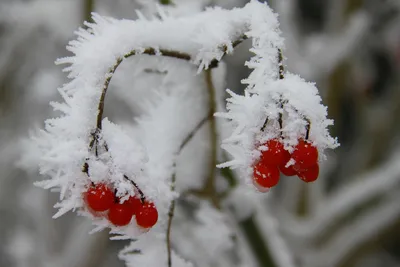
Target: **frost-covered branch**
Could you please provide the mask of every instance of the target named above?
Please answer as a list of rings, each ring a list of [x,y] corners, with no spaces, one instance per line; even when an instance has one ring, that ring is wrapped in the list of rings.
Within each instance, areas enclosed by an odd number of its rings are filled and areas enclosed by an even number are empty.
[[[110,69],[105,76],[107,77],[104,83],[98,107],[98,113],[96,123],[97,129],[101,130],[102,126],[102,122],[104,110],[104,106],[106,94],[113,75],[123,60],[135,55],[139,54],[154,55],[174,58],[184,60],[191,61],[192,59],[189,54],[176,51],[161,49],[147,48],[139,52],[131,51],[123,56],[122,58],[118,58],[114,65]],[[212,59],[209,64],[209,69],[214,68],[218,66],[218,62],[228,52],[228,47],[224,44],[221,49],[223,53],[222,57],[218,60],[216,59]],[[242,41],[247,39],[247,36],[242,36],[237,40],[232,41],[232,48],[233,48],[240,44]],[[93,138],[91,142],[89,147],[91,148],[95,141],[95,134],[93,134]]]
[[[198,240],[208,240],[205,251],[210,257],[210,263],[216,261],[215,252],[229,250],[233,244],[225,241],[231,232],[218,195],[216,165],[219,151],[218,140],[219,133],[214,115],[218,104],[212,69],[243,40],[251,39],[253,57],[245,63],[253,72],[242,82],[248,85],[243,96],[232,93],[227,106],[227,112],[219,115],[229,120],[229,136],[223,140],[223,147],[233,157],[219,167],[239,168],[241,185],[249,184],[249,178],[255,174],[254,163],[260,159],[261,152],[270,149],[264,144],[275,137],[290,154],[302,141],[324,160],[324,149],[337,147],[337,141],[330,136],[327,127],[334,122],[327,119],[326,107],[322,105],[317,88],[299,77],[284,70],[282,51],[284,47],[277,17],[266,4],[251,0],[245,7],[229,10],[214,8],[190,16],[172,17],[161,7],[155,19],[147,19],[138,11],[138,20],[118,20],[93,14],[93,23],[85,23],[86,28],[76,32],[77,40],[71,41],[67,49],[74,55],[57,60],[57,64],[69,64],[65,69],[71,81],[58,89],[64,102],[51,104],[61,115],[46,121],[45,128],[33,137],[36,148],[30,154],[40,167],[40,173],[50,179],[36,183],[46,189],[55,188],[60,191],[60,201],[55,206],[59,209],[54,217],[58,217],[72,209],[89,218],[96,227],[93,232],[109,228],[115,239],[130,239],[137,240],[121,252],[120,258],[125,260],[128,266],[142,265],[151,266],[192,266],[174,253],[171,247],[172,220],[177,223],[175,201],[181,192],[197,192],[199,207],[194,216],[195,222],[189,222],[189,228],[203,231],[190,231]],[[104,117],[106,98],[114,75],[125,60],[133,56],[138,60],[150,56],[152,62],[163,63],[154,74],[161,83],[148,85],[150,92],[145,96],[138,96],[142,112],[135,117],[131,125],[120,125]],[[206,179],[199,175],[199,182],[190,177],[185,182],[189,185],[181,191],[176,185],[177,157],[206,121],[210,126],[207,141],[211,145]],[[89,200],[94,195],[108,198],[107,206],[96,210]],[[150,214],[143,208],[152,208],[152,223],[140,222],[141,216]],[[112,215],[127,209],[123,222],[113,220]],[[217,221],[222,239],[218,239],[210,229],[214,229]],[[132,85],[132,95],[138,89]],[[198,184],[202,184],[203,188],[196,190]],[[153,64],[145,64],[152,69]]]

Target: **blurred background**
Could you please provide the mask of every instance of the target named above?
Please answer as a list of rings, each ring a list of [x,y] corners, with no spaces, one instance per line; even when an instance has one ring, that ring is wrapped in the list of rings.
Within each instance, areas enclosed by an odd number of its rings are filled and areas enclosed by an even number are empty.
[[[278,14],[286,44],[284,55],[287,69],[317,83],[324,104],[328,106],[329,117],[336,121],[331,130],[332,135],[337,136],[341,147],[330,153],[322,165],[319,181],[307,186],[295,179],[285,179],[265,200],[265,210],[261,207],[256,212],[237,217],[239,228],[247,240],[251,259],[246,266],[369,267],[389,267],[400,266],[400,97],[400,0],[269,0],[269,4]],[[61,67],[53,64],[57,58],[68,55],[65,47],[74,37],[73,32],[86,20],[90,20],[90,12],[94,11],[107,16],[132,19],[136,17],[135,9],[140,9],[146,15],[154,14],[156,0],[0,0],[0,267],[63,267],[125,266],[117,257],[118,252],[126,243],[122,241],[109,241],[107,232],[88,235],[92,225],[87,221],[71,213],[55,221],[51,218],[55,211],[52,207],[57,200],[57,195],[33,186],[33,182],[41,179],[34,170],[20,169],[17,164],[23,150],[20,145],[31,129],[43,126],[43,120],[53,115],[48,103],[60,99],[56,89],[67,81]],[[227,87],[239,93],[244,89],[240,81],[250,73],[242,64],[252,55],[248,51],[250,43],[243,43],[226,59],[227,75]],[[193,13],[214,5],[230,8],[243,6],[247,0],[179,0],[175,2]],[[110,114],[126,114],[124,107],[115,96]],[[221,263],[212,265],[196,261],[196,266],[225,266]]]

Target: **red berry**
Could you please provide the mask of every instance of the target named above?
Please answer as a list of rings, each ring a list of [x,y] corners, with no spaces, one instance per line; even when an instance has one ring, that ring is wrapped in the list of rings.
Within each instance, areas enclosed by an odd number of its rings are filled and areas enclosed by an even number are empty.
[[[277,166],[268,165],[264,165],[262,162],[258,162],[253,168],[253,183],[255,183],[257,188],[259,187],[266,188],[270,188],[278,184],[279,178],[279,171]]]
[[[299,140],[299,142],[295,148],[295,149],[292,154],[292,158],[296,161],[293,168],[298,171],[306,170],[316,164],[318,160],[318,151],[316,147],[309,143],[303,140]]]
[[[140,198],[134,197],[128,197],[130,198],[123,203],[126,203],[131,209],[133,214],[135,215],[139,209],[143,206],[143,204]]]
[[[106,185],[102,183],[101,183],[94,186],[91,186],[85,194],[85,199],[87,204],[89,208],[90,209],[96,212],[100,212],[108,210],[114,204],[115,200],[115,196],[111,188]]]
[[[291,156],[289,152],[285,150],[284,154],[284,158],[283,163],[279,165],[279,168],[282,173],[286,176],[293,176],[297,174],[296,170],[293,167],[293,165],[286,167],[286,165],[289,161],[291,158]]]
[[[319,166],[320,165],[316,164],[315,165],[304,171],[299,172],[298,174],[299,178],[305,182],[310,183],[308,182],[313,182],[318,179],[319,173]]]
[[[271,139],[264,144],[268,149],[264,151],[262,151],[261,160],[265,165],[280,165],[284,159],[284,147],[282,143],[279,140],[275,139]]]
[[[136,213],[136,219],[138,226],[145,228],[149,228],[153,226],[157,223],[158,217],[158,212],[154,204],[150,202],[145,202]]]
[[[108,218],[110,222],[116,226],[124,226],[128,224],[129,224],[133,215],[132,209],[128,204],[124,203],[120,204],[121,203],[115,203],[109,210],[108,214]]]

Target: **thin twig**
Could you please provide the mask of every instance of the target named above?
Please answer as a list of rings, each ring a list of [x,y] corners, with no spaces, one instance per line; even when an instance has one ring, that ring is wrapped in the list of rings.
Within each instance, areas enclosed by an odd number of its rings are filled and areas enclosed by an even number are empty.
[[[211,200],[214,206],[219,209],[220,207],[218,197],[215,186],[216,167],[217,161],[217,128],[216,121],[213,116],[210,120],[210,142],[211,150],[209,170],[209,175],[205,183],[204,187],[204,191],[208,193]],[[205,71],[205,76],[209,97],[209,105],[210,111],[213,115],[216,111],[216,104],[217,106],[216,99],[215,88],[212,81],[212,71],[213,70],[209,69]]]
[[[279,74],[279,79],[284,79],[284,74],[283,57],[282,51],[279,47],[278,52],[278,58]]]
[[[168,223],[166,235],[167,251],[168,263],[168,267],[172,267],[171,246],[171,230],[175,207],[175,200],[174,198],[171,202],[168,214]],[[186,137],[182,142],[177,153],[178,156],[180,153],[183,149],[190,141],[205,123],[213,117],[213,113],[209,111],[208,115],[203,118],[196,126]],[[176,172],[172,175],[171,182],[171,192],[175,191],[176,176]],[[175,161],[173,169],[177,168],[176,167],[176,161]]]
[[[278,71],[279,79],[284,79],[284,73],[283,56],[282,51],[279,47],[278,49]],[[280,111],[278,120],[280,128],[281,129],[283,128],[282,111],[281,113]],[[264,131],[267,125],[269,119],[268,116],[267,116],[260,130],[263,131]],[[280,109],[283,109],[283,104],[282,100],[279,101]]]
[[[134,181],[130,179],[127,175],[124,174],[123,177],[131,183],[132,183],[133,186],[137,189],[139,194],[140,194],[140,199],[142,203],[142,205],[145,201],[145,196],[143,192]]]
[[[210,145],[211,147],[209,167],[209,174],[203,186],[200,190],[188,190],[185,194],[190,194],[210,200],[213,205],[216,209],[220,209],[220,200],[219,195],[215,187],[216,170],[217,160],[217,135],[218,135],[216,122],[214,117],[211,117],[210,122]],[[205,78],[208,91],[210,112],[213,115],[216,111],[216,101],[215,88],[212,81],[212,76],[211,69],[207,69],[205,72]]]
[[[311,123],[309,119],[307,118],[304,119],[307,121],[306,130],[305,140],[308,140],[309,139],[309,135],[311,126]]]
[[[284,74],[283,57],[282,50],[280,49],[278,49],[278,60],[279,74],[279,78],[280,80],[284,79]],[[279,101],[279,106],[282,111],[279,114],[278,122],[279,122],[280,129],[282,130],[283,126],[283,121],[282,117],[283,111],[283,103],[281,98]],[[281,133],[282,135],[282,132]]]
[[[207,116],[202,119],[196,126],[186,137],[181,144],[180,149],[179,147],[178,155],[182,150],[193,137],[202,126],[209,120],[213,118],[213,113],[210,111]]]
[[[168,263],[168,267],[171,267],[172,265],[171,245],[171,232],[172,222],[174,214],[175,206],[175,200],[174,198],[171,202],[168,214],[168,223],[166,236],[167,250],[167,254],[168,260],[167,258]],[[175,191],[176,173],[174,173],[171,179],[171,191]]]
[[[262,128],[261,126],[261,131],[264,131],[268,123],[268,118],[269,120],[268,115],[264,122]]]
[[[84,0],[83,15],[83,19],[88,22],[92,22],[91,12],[95,11],[94,10],[95,4],[95,0]]]
[[[123,60],[123,58],[118,58],[116,62],[112,68],[110,69],[106,75],[107,78],[106,79],[102,89],[102,93],[99,101],[98,108],[98,112],[96,124],[97,130],[101,130],[102,128],[102,120],[104,109],[105,98],[111,79],[116,70]]]
[[[102,91],[102,95],[101,95],[98,107],[98,113],[96,125],[98,130],[102,128],[102,119],[104,111],[104,103],[106,94],[110,83],[114,73],[121,63],[125,59],[138,54],[155,55],[174,58],[184,60],[191,61],[192,59],[190,55],[186,53],[181,52],[172,50],[148,48],[138,53],[137,51],[133,50],[125,54],[123,58],[118,58],[115,64],[110,69],[106,75],[106,79],[103,86]],[[235,47],[248,38],[246,36],[242,36],[237,40],[232,43],[232,47]],[[209,68],[214,68],[218,66],[218,59],[213,59],[210,63]],[[224,45],[221,48],[225,56],[228,51],[228,47]]]

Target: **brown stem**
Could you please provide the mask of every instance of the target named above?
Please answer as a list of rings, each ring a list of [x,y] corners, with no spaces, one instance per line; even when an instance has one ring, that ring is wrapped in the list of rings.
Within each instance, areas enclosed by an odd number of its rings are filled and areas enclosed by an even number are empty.
[[[310,120],[306,118],[307,123],[306,127],[306,131],[305,140],[308,140],[309,138],[309,136],[311,124]]]
[[[106,94],[113,75],[123,60],[139,53],[134,50],[126,54],[122,58],[118,58],[115,64],[109,70],[106,75],[106,79],[103,86],[101,95],[98,107],[98,114],[96,124],[97,129],[102,129],[102,121],[104,110],[104,103]],[[181,52],[172,50],[161,49],[157,50],[153,48],[148,48],[138,54],[156,55],[175,58],[178,59],[190,61],[192,60],[190,55],[186,53]],[[235,47],[248,38],[245,36],[241,36],[240,38],[232,43],[232,46]],[[214,68],[218,66],[218,59],[213,59],[210,63],[209,68]],[[224,55],[226,54],[228,49],[227,46],[222,46],[221,49],[224,53]]]
[[[138,191],[140,195],[140,199],[143,205],[145,201],[145,196],[143,192],[134,181],[130,179],[127,175],[124,174],[123,177],[131,183],[132,183],[132,184]]]
[[[269,120],[268,115],[264,122],[262,128],[261,126],[261,131],[264,131],[268,123],[268,118]]]
[[[167,258],[168,263],[168,267],[171,267],[172,265],[171,245],[171,234],[172,220],[174,215],[175,205],[175,200],[174,198],[171,202],[168,214],[168,223],[166,236],[167,250],[167,254],[168,260]],[[176,174],[174,173],[171,180],[171,191],[175,191]]]
[[[280,80],[284,79],[284,74],[283,57],[282,50],[280,49],[278,49],[278,60],[279,74],[279,78]],[[279,113],[278,123],[279,122],[280,129],[282,130],[283,126],[283,121],[282,116],[283,110]],[[280,99],[279,103],[280,109],[283,109],[283,104],[282,99]],[[282,132],[281,133],[282,135]]]
[[[279,79],[284,79],[284,74],[283,57],[282,50],[280,49],[278,49],[278,59],[279,75]]]
[[[204,124],[209,120],[213,118],[213,113],[210,111],[207,116],[202,119],[196,126],[186,137],[183,141],[179,149],[178,154],[182,151],[182,150],[193,137]]]
[[[95,0],[84,0],[83,15],[83,19],[88,22],[92,22],[91,12],[94,10],[95,4]]]
[[[215,186],[216,167],[217,161],[217,134],[218,136],[216,121],[213,116],[210,120],[210,142],[211,150],[209,170],[209,175],[205,183],[204,187],[204,191],[208,193],[211,200],[214,206],[219,209],[220,207],[219,201]],[[209,97],[209,103],[210,113],[214,114],[216,111],[216,105],[217,105],[216,101],[215,88],[212,81],[212,74],[211,69],[205,70],[205,76]]]
[[[279,76],[279,80],[284,79],[284,73],[283,56],[282,51],[279,47],[278,50],[278,65],[279,71],[278,69]],[[280,111],[278,120],[280,128],[281,130],[283,127],[282,111],[281,113]],[[267,116],[260,130],[263,131],[264,131],[267,125],[269,119],[268,116]],[[282,100],[279,101],[280,109],[283,109],[283,104]]]

